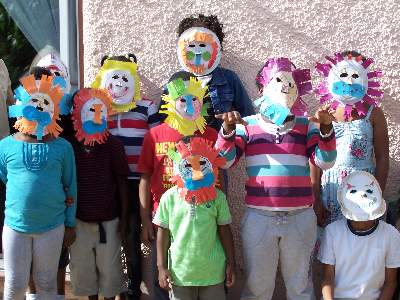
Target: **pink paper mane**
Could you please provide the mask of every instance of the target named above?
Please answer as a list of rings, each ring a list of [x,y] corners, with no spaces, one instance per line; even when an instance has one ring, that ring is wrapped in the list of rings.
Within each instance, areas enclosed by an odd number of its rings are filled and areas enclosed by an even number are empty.
[[[291,111],[294,115],[298,115],[302,116],[306,115],[307,104],[303,101],[301,97],[307,94],[312,90],[311,77],[310,69],[296,69],[293,63],[289,59],[284,57],[278,58],[272,58],[268,59],[264,65],[260,74],[256,77],[256,81],[263,86],[267,85],[274,76],[278,72],[282,71],[291,72],[294,80],[296,84],[298,91],[298,97],[292,107]]]
[[[346,120],[350,117],[353,109],[355,109],[360,116],[365,116],[367,112],[364,103],[374,106],[377,106],[379,101],[383,98],[383,91],[379,89],[380,83],[374,80],[371,80],[382,76],[382,72],[378,70],[367,72],[368,84],[366,93],[361,100],[353,104],[345,104],[344,115]],[[335,109],[343,103],[336,99],[334,95],[329,92],[327,80],[330,70],[339,62],[345,59],[341,53],[336,53],[334,58],[326,56],[327,62],[325,63],[316,63],[315,69],[326,79],[321,82],[315,90],[316,94],[319,95],[321,105],[322,104],[329,104],[332,109]],[[361,55],[354,57],[351,54],[347,55],[347,59],[353,59],[361,65],[365,70],[373,63],[373,59],[369,58],[363,61],[363,59]]]

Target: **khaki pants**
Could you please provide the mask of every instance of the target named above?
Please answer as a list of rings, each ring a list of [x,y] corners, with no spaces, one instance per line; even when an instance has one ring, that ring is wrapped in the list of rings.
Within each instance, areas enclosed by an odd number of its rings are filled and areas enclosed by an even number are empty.
[[[215,285],[207,286],[173,286],[170,292],[170,299],[173,300],[225,300],[226,298],[224,287],[223,283]]]
[[[279,212],[265,211],[257,209],[248,208],[244,216],[242,223],[242,230],[243,252],[246,271],[246,281],[241,299],[244,300],[271,300],[275,286],[275,278],[279,260],[280,261],[282,274],[286,287],[288,300],[309,300],[314,299],[313,287],[311,275],[310,257],[316,241],[316,217],[312,208],[302,209],[294,211],[284,212]]]
[[[99,225],[95,223],[89,223],[77,220],[76,233],[76,240],[70,248],[70,259],[71,281],[74,295],[81,296],[88,296],[100,294],[105,297],[109,298],[117,295],[125,290],[123,276],[121,257],[121,242],[118,227],[119,220],[117,218],[113,220],[102,222],[106,235],[106,243],[100,243]]]

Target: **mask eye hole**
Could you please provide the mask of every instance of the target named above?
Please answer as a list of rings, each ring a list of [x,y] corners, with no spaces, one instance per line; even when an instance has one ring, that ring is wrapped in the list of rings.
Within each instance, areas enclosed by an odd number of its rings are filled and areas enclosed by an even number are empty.
[[[340,74],[340,77],[343,78],[348,77],[348,73],[344,72]]]
[[[282,82],[282,81],[278,76],[276,79],[277,82]]]
[[[54,73],[55,76],[60,76],[61,75],[60,72],[56,71]]]
[[[182,103],[186,103],[186,100],[184,98],[180,98],[180,102]]]
[[[373,194],[373,191],[370,189],[369,189],[365,191],[369,194]]]
[[[112,78],[114,79],[118,79],[120,77],[117,75],[113,75]]]
[[[193,48],[196,46],[193,44],[189,44],[188,47]]]
[[[200,47],[206,47],[206,44],[200,43],[202,44],[199,44]]]
[[[88,109],[92,112],[95,112],[95,109],[93,108]]]
[[[128,82],[128,81],[127,77],[123,76],[122,79],[124,82]]]
[[[358,74],[354,74],[351,76],[354,80],[355,79],[359,78],[359,75]]]
[[[357,191],[353,189],[349,192],[352,194],[356,193]]]
[[[35,103],[39,101],[38,99],[34,98],[33,97],[31,101]]]
[[[290,88],[294,86],[293,85],[290,81],[289,84],[288,84]]]
[[[43,101],[45,105],[49,105],[49,101],[45,99],[44,101]]]
[[[192,165],[188,163],[184,165],[186,169],[187,168],[191,168],[192,166]]]

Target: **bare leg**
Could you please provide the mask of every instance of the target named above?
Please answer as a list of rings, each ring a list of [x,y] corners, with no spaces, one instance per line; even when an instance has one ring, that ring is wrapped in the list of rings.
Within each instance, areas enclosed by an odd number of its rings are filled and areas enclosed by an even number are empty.
[[[58,269],[57,278],[57,291],[58,295],[65,295],[65,279],[66,269],[64,268],[60,268]]]
[[[34,282],[32,276],[32,274],[31,274],[29,279],[29,283],[27,291],[28,294],[36,294],[36,290]]]

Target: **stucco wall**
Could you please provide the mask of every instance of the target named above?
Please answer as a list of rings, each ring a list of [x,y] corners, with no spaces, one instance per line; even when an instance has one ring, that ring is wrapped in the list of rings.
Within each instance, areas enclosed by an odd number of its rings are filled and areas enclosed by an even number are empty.
[[[179,68],[175,52],[176,35],[175,31],[180,19],[194,13],[216,14],[224,24],[226,35],[222,65],[236,71],[252,98],[256,98],[256,90],[254,80],[256,73],[267,57],[274,56],[289,56],[297,66],[313,68],[315,62],[323,60],[324,56],[339,50],[354,49],[376,60],[374,66],[384,70],[383,86],[386,94],[382,106],[388,119],[390,139],[390,161],[391,165],[386,195],[391,196],[399,189],[400,161],[400,111],[399,107],[400,95],[400,0],[350,0],[346,1],[330,0],[297,0],[266,0],[262,1],[248,0],[191,1],[187,0],[175,1],[137,0],[83,0],[83,28],[85,79],[87,85],[92,82],[103,54],[136,53],[142,81],[143,95],[154,100],[159,98],[160,88],[170,75]],[[238,229],[244,185],[243,169],[235,169],[231,175],[229,198],[235,219],[235,230]],[[308,97],[311,108],[315,108],[316,102],[313,96]]]

